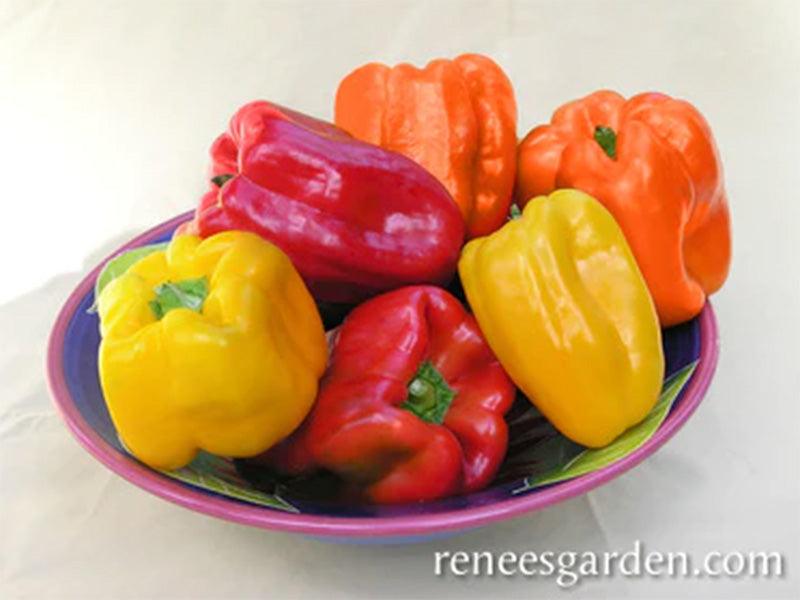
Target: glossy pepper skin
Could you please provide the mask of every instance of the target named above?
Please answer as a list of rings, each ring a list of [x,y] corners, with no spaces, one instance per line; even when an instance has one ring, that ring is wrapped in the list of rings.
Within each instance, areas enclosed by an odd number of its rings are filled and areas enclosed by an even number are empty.
[[[657,93],[640,94],[627,100],[612,91],[600,91],[563,106],[554,113],[550,124],[534,128],[520,144],[518,158],[517,200],[522,206],[531,198],[565,187],[581,189],[598,199],[613,214],[626,236],[651,291],[662,325],[669,326],[689,320],[700,312],[707,296],[721,287],[727,276],[731,256],[730,221],[721,164],[711,130],[701,114],[688,102]]]
[[[232,118],[228,132],[217,138],[211,149],[211,190],[202,198],[194,219],[184,230],[205,237],[226,230],[251,231],[278,245],[290,257],[317,300],[333,302],[355,302],[385,290],[417,282],[447,283],[454,275],[465,228],[452,198],[436,179],[412,161],[400,155],[357,140],[332,125],[260,100],[243,106]]]
[[[547,197],[534,198],[527,204],[520,218],[511,221],[493,235],[471,241],[464,247],[459,270],[467,299],[492,350],[514,382],[559,431],[579,444],[600,448],[645,417],[657,400],[665,371],[659,324],[651,298],[623,234],[609,212],[597,201],[578,190],[560,190]]]
[[[314,408],[299,430],[262,459],[285,472],[297,474],[323,468],[335,472],[347,481],[354,496],[373,503],[401,503],[433,499],[479,489],[491,482],[507,449],[507,427],[503,417],[513,401],[515,389],[483,338],[473,318],[455,298],[441,288],[414,285],[375,297],[356,308],[337,331],[329,364]],[[414,409],[403,406],[410,402]]]
[[[401,153],[413,159],[434,174],[445,186],[459,205],[467,226],[468,237],[485,235],[500,227],[505,220],[513,194],[516,148],[516,106],[513,87],[502,69],[488,57],[476,54],[464,54],[452,60],[437,59],[420,69],[406,63],[391,67],[377,63],[370,63],[355,70],[342,80],[337,91],[335,106],[335,123],[356,137]]]
[[[102,339],[99,352],[99,373],[104,396],[114,423],[126,447],[143,462],[158,469],[177,469],[189,463],[199,449],[224,456],[245,457],[259,454],[290,434],[301,422],[312,406],[327,359],[327,346],[321,320],[314,301],[286,255],[275,246],[252,234],[227,231],[204,240],[188,235],[174,237],[166,249],[149,254],[103,288],[98,300]],[[197,303],[177,301],[185,296]]]

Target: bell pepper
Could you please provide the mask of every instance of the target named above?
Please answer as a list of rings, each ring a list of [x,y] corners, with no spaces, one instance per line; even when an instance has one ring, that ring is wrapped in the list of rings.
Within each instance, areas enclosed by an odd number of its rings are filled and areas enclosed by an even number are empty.
[[[602,204],[578,190],[559,190],[547,197],[532,198],[519,218],[511,221],[493,235],[471,241],[465,247],[458,267],[468,302],[490,346],[513,381],[546,418],[564,435],[582,445],[600,448],[645,417],[658,399],[664,372],[661,334],[654,306],[641,273],[618,225]]]
[[[598,199],[614,216],[624,232],[653,295],[662,325],[669,326],[691,319],[701,311],[707,296],[720,288],[726,279],[731,255],[730,220],[720,160],[710,128],[700,113],[690,103],[657,93],[640,94],[627,100],[612,91],[601,91],[563,106],[554,113],[550,124],[534,128],[520,144],[518,158],[517,199],[522,206],[531,198],[565,187],[581,189]]]
[[[350,497],[382,504],[427,500],[479,489],[490,483],[506,453],[508,435],[504,416],[514,399],[515,389],[484,340],[473,318],[455,298],[443,289],[430,286],[412,286],[386,293],[367,301],[350,313],[334,336],[329,366],[321,384],[318,399],[310,415],[293,435],[258,460],[291,475],[325,469],[340,475],[348,485]]]
[[[275,246],[248,232],[225,232],[204,240],[188,235],[174,237],[165,250],[149,253],[104,287],[97,300],[102,336],[99,352],[99,372],[102,389],[113,422],[126,448],[144,463],[159,469],[177,469],[189,463],[199,449],[223,456],[245,457],[259,454],[290,434],[302,421],[311,408],[327,358],[327,345],[320,317],[313,300],[287,256]]]
[[[212,146],[211,189],[201,200],[194,219],[184,230],[205,237],[226,230],[251,231],[278,245],[291,259],[317,300],[332,302],[355,302],[385,290],[417,282],[446,283],[453,277],[465,230],[456,205],[439,181],[406,157],[357,140],[328,123],[261,101],[244,105],[232,118],[228,132],[219,137]]]
[[[370,63],[355,70],[340,82],[335,101],[335,123],[356,137],[406,155],[425,167],[443,183],[458,204],[466,223],[468,238],[488,234],[503,225],[513,194],[516,148],[516,106],[513,88],[508,78],[499,66],[487,57],[475,54],[464,54],[452,60],[434,60],[421,70],[407,63],[391,67],[377,63]]]

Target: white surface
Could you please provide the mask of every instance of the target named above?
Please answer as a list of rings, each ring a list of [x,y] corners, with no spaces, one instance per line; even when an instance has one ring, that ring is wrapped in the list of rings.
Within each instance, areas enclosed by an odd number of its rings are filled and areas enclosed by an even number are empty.
[[[0,597],[421,597],[552,596],[559,592],[553,580],[434,578],[434,550],[629,550],[636,538],[652,550],[689,552],[770,550],[783,552],[789,565],[783,581],[586,580],[570,594],[576,597],[799,597],[800,511],[798,378],[799,284],[800,10],[795,2],[582,2],[422,3],[356,2],[281,3],[97,2],[44,3],[24,1],[0,3],[0,156],[3,172],[2,264],[0,330]],[[522,134],[563,102],[603,86],[630,93],[654,88],[692,100],[712,123],[723,155],[734,222],[735,256],[730,280],[715,300],[723,338],[718,374],[705,404],[675,439],[642,466],[593,493],[541,512],[445,541],[394,548],[336,547],[291,535],[254,530],[205,517],[168,504],[120,480],[82,451],[54,413],[43,379],[44,342],[57,309],[76,282],[105,253],[135,233],[192,206],[203,186],[207,147],[239,104],[261,96],[328,118],[336,83],[350,69],[369,60],[421,62],[466,51],[488,52],[505,67],[516,87]]]

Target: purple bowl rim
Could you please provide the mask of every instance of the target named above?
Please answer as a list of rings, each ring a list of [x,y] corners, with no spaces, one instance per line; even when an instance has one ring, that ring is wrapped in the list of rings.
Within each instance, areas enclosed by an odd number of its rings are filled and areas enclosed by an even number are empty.
[[[121,454],[88,425],[74,403],[65,380],[62,357],[65,335],[69,323],[84,297],[90,291],[101,268],[110,258],[162,235],[191,217],[191,211],[179,215],[137,236],[109,255],[86,276],[71,293],[58,314],[49,338],[47,353],[47,374],[49,387],[56,406],[77,441],[91,454],[109,469],[135,485],[159,497],[198,512],[226,520],[261,528],[323,536],[346,537],[386,537],[422,535],[478,527],[534,511],[583,494],[620,475],[637,465],[667,442],[696,410],[709,386],[717,365],[719,350],[718,330],[713,308],[708,301],[700,314],[701,349],[698,365],[683,393],[682,401],[668,416],[653,436],[634,452],[602,469],[535,492],[480,506],[431,514],[394,517],[332,517],[284,512],[212,495],[167,477]]]

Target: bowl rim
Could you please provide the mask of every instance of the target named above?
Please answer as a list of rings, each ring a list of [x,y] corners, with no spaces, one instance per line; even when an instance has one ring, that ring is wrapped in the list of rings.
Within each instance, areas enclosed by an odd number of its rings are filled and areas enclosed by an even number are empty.
[[[597,471],[556,484],[533,493],[521,494],[508,499],[479,506],[430,514],[389,517],[338,517],[284,512],[219,496],[214,496],[166,476],[121,453],[107,442],[85,421],[73,400],[66,383],[62,361],[66,330],[74,314],[87,293],[93,289],[96,277],[104,264],[119,253],[147,243],[192,217],[193,211],[188,211],[149,229],[110,254],[84,277],[67,299],[58,314],[49,337],[46,362],[48,385],[56,406],[77,441],[92,455],[109,469],[135,485],[159,497],[198,512],[226,520],[261,528],[323,536],[366,538],[423,535],[478,527],[534,511],[583,494],[620,475],[637,465],[667,442],[696,410],[709,386],[717,365],[719,350],[718,328],[713,308],[708,300],[699,317],[701,347],[698,365],[684,391],[682,401],[667,417],[652,437],[632,453]]]

